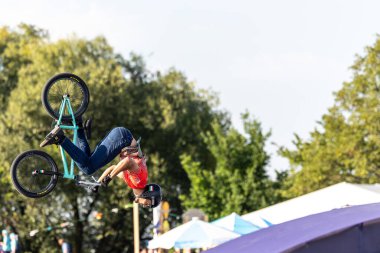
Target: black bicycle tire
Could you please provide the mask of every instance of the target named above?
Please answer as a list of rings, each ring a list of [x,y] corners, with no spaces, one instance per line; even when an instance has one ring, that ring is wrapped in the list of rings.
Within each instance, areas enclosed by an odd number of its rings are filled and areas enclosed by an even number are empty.
[[[79,118],[87,109],[90,101],[90,95],[88,87],[84,81],[81,78],[74,74],[70,73],[60,73],[50,78],[44,86],[41,96],[42,103],[45,109],[52,118],[57,119],[59,118],[59,112],[54,111],[48,100],[48,97],[49,91],[53,84],[60,80],[61,79],[74,79],[84,93],[83,94],[83,99],[79,108],[74,112],[74,116],[75,118]],[[71,116],[67,116],[63,115],[62,118],[64,120],[71,120]],[[63,93],[62,96],[64,95]]]
[[[12,164],[10,169],[11,173],[12,182],[18,192],[27,197],[32,198],[40,198],[45,196],[55,189],[56,184],[57,186],[58,179],[58,175],[55,175],[51,176],[51,179],[49,183],[45,188],[47,189],[42,192],[32,192],[26,189],[19,183],[19,179],[17,177],[17,168],[20,162],[24,159],[29,156],[39,156],[45,158],[47,162],[51,165],[52,171],[57,172],[58,172],[58,169],[56,164],[52,157],[46,153],[42,151],[38,150],[30,150],[22,153],[17,156],[14,160]]]

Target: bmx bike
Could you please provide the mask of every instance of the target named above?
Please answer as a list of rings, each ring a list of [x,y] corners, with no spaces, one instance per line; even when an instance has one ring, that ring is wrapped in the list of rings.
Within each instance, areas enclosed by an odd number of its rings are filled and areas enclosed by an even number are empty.
[[[38,150],[32,150],[26,151],[18,155],[13,162],[10,169],[12,182],[18,192],[27,197],[32,198],[41,198],[52,192],[58,182],[58,178],[74,180],[76,185],[84,187],[93,190],[101,185],[93,176],[90,180],[81,180],[79,176],[74,174],[74,166],[75,162],[71,159],[70,169],[67,157],[62,147],[59,146],[61,155],[64,173],[59,173],[57,165],[52,157],[44,151]],[[62,129],[73,130],[73,143],[77,144],[77,135],[78,127],[76,119],[82,115],[86,110],[88,106],[90,98],[90,94],[86,83],[79,77],[70,73],[61,73],[48,80],[43,89],[41,97],[42,103],[48,114],[56,120],[55,125]]]

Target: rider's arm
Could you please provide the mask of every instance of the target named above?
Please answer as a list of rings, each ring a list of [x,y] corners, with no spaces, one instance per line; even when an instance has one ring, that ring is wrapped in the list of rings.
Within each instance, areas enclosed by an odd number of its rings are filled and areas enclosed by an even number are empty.
[[[111,172],[110,177],[112,178],[117,175],[121,172],[125,170],[128,170],[133,171],[135,168],[137,171],[138,167],[135,161],[132,159],[128,157],[126,157],[123,159],[117,164],[115,169]]]
[[[109,174],[115,169],[116,165],[113,165],[111,166],[104,171],[97,181],[100,182]]]

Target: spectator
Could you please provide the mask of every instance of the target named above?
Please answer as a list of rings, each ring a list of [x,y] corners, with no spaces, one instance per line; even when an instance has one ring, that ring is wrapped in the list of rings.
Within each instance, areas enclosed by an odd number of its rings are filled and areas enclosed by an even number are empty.
[[[62,238],[58,240],[58,242],[62,249],[62,253],[70,253],[74,252],[72,250],[71,244],[67,242],[63,239]]]
[[[2,231],[3,242],[2,245],[2,249],[4,253],[11,253],[11,242],[9,234],[7,230],[5,229],[3,230]]]
[[[18,235],[12,232],[10,235],[11,245],[11,253],[17,253],[19,252],[19,248]]]

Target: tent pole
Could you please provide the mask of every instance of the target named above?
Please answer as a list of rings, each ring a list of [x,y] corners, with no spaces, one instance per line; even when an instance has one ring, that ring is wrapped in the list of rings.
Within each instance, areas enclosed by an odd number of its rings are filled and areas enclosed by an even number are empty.
[[[139,232],[139,207],[137,203],[133,203],[133,218],[134,236],[134,253],[139,253],[140,249]]]

